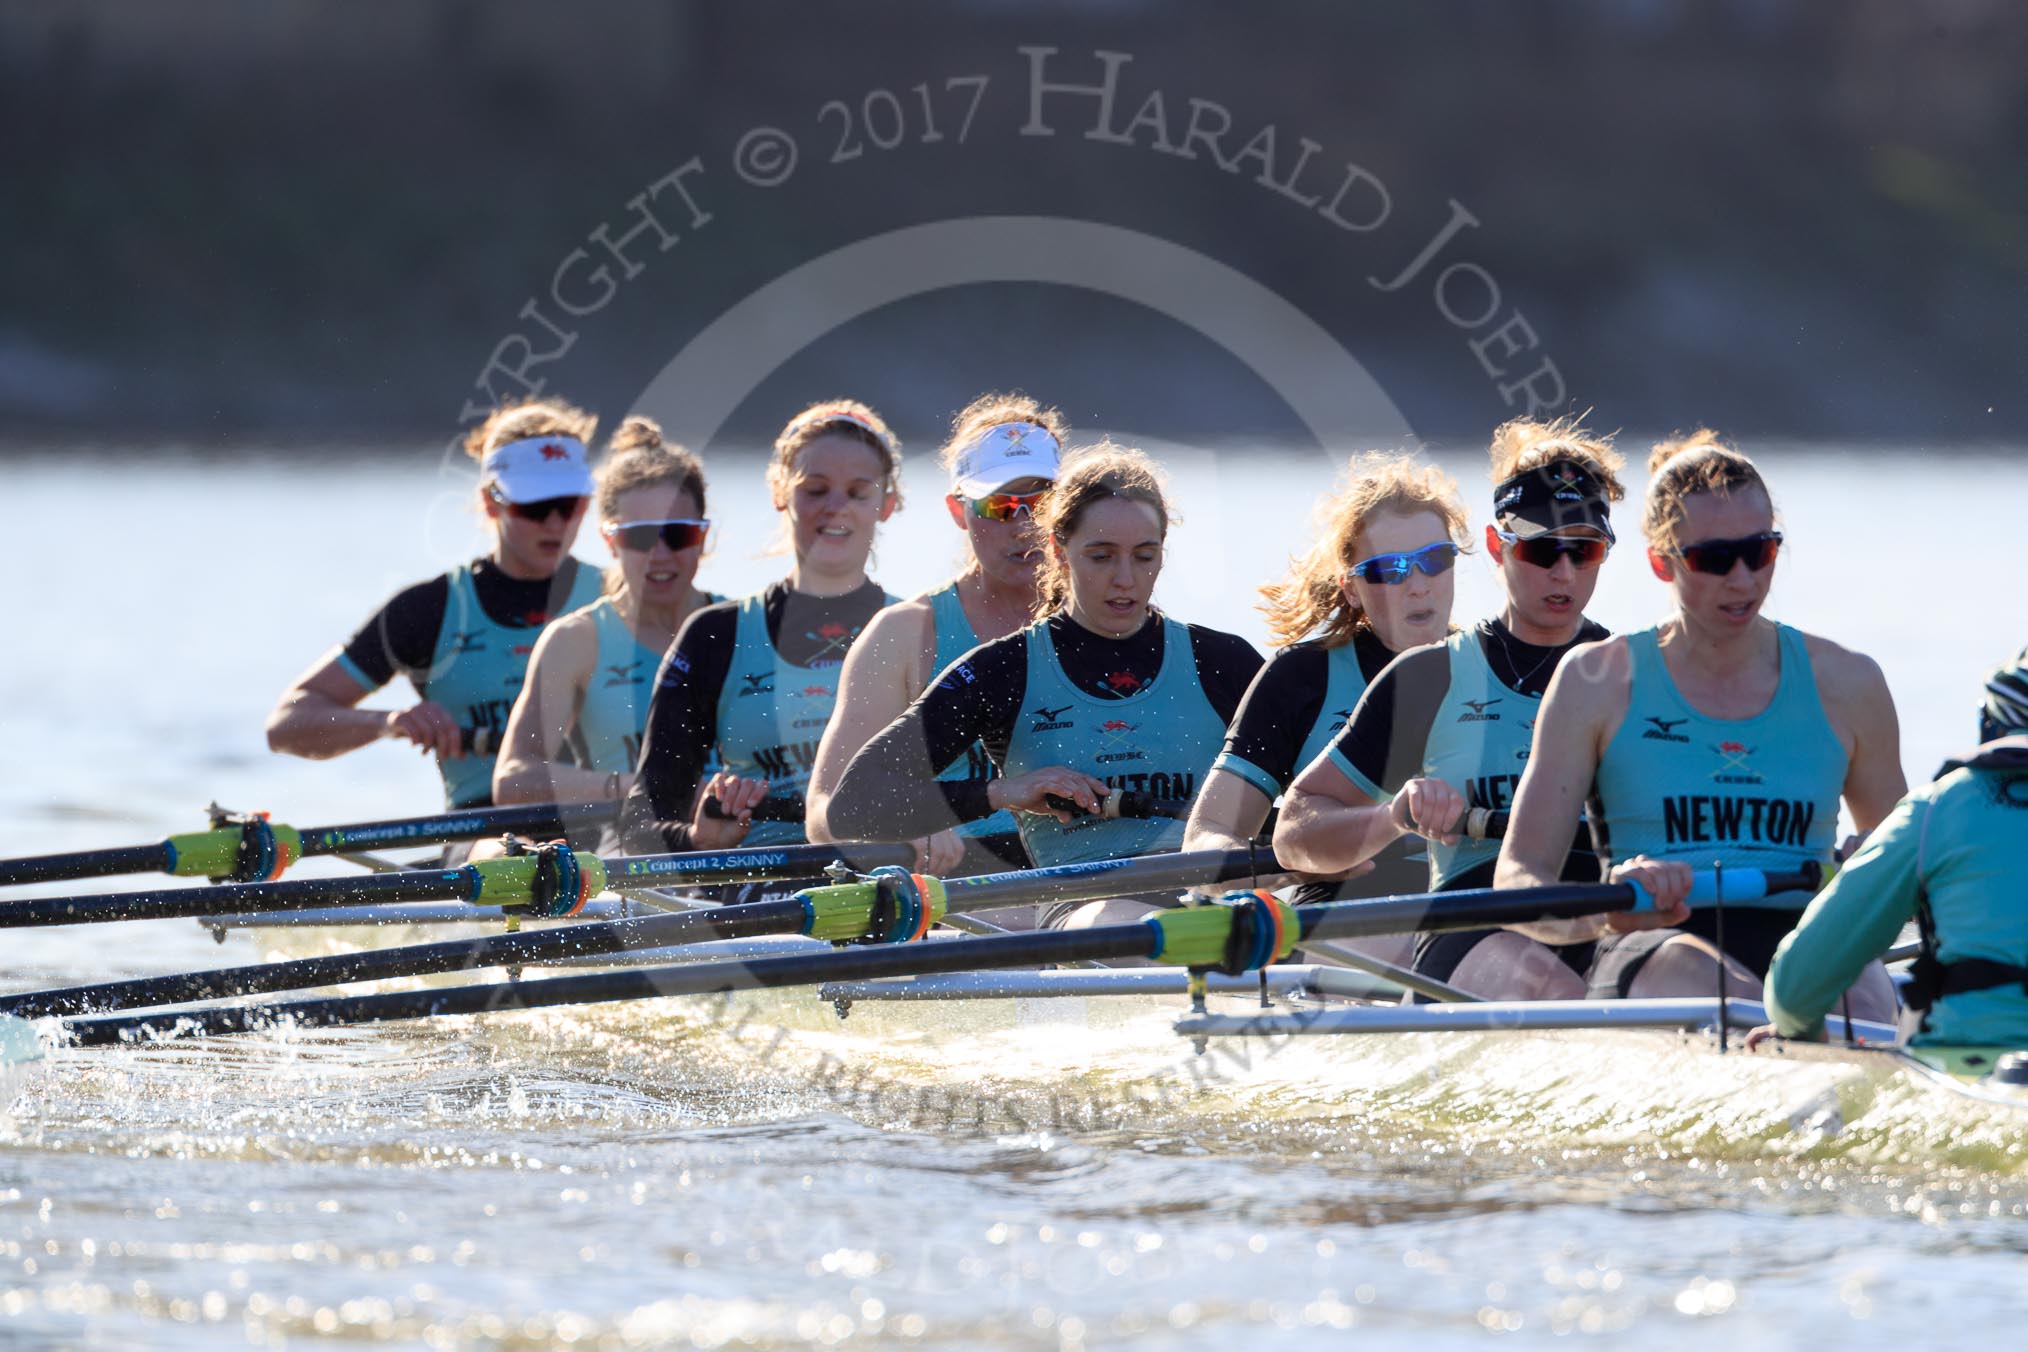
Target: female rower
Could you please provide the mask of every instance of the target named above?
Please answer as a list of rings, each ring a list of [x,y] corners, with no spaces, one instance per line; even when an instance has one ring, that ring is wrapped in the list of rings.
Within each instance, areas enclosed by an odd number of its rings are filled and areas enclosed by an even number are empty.
[[[977,646],[1025,627],[1035,610],[1042,551],[1034,514],[1057,475],[1066,428],[1060,414],[1023,394],[988,394],[958,413],[940,459],[951,479],[946,508],[968,543],[963,572],[944,587],[880,611],[854,645],[842,671],[838,703],[822,739],[810,780],[807,823],[812,840],[832,840],[825,815],[832,791],[852,757],[873,735],[900,716],[935,676]],[[949,873],[964,857],[964,839],[972,838],[1007,868],[1028,866],[1012,815],[1004,811],[938,831],[926,840],[924,871]],[[992,761],[976,742],[940,772],[938,779],[982,782],[992,774]]]
[[[1708,431],[1655,447],[1643,519],[1651,569],[1672,591],[1677,611],[1657,627],[1579,647],[1561,664],[1548,692],[1496,871],[1500,887],[1555,882],[1588,795],[1593,836],[1612,881],[1635,881],[1654,897],[1655,911],[1522,927],[1535,938],[1566,942],[1620,929],[1601,940],[1589,980],[1593,995],[1684,995],[1711,991],[1720,980],[1715,936],[1722,923],[1733,992],[1752,997],[1780,939],[1793,928],[1809,895],[1793,892],[1719,908],[1686,906],[1692,870],[1718,863],[1778,870],[1831,860],[1840,796],[1861,833],[1878,826],[1904,792],[1895,706],[1874,661],[1761,615],[1782,541],[1770,495],[1755,464]],[[1855,992],[1854,1013],[1888,1017],[1893,1000],[1882,976]]]
[[[343,646],[320,661],[285,692],[266,724],[271,750],[316,759],[335,757],[385,737],[407,740],[437,759],[451,808],[488,804],[498,738],[519,691],[536,637],[550,617],[590,604],[600,595],[600,572],[569,556],[593,486],[585,448],[597,420],[581,410],[554,398],[522,402],[497,410],[466,438],[465,450],[480,462],[479,499],[495,538],[489,554],[397,594]],[[365,710],[354,706],[399,674],[408,677],[421,699],[404,711]]]
[[[1275,799],[1334,741],[1371,681],[1402,651],[1441,640],[1449,630],[1454,591],[1453,562],[1465,546],[1467,517],[1450,476],[1405,456],[1369,455],[1354,459],[1349,487],[1331,504],[1322,536],[1281,581],[1260,588],[1275,652],[1250,685],[1190,815],[1184,849],[1243,848],[1259,835]],[[1361,878],[1358,895],[1421,890],[1425,868],[1403,848],[1388,853],[1378,872]],[[1305,883],[1297,896],[1305,902],[1329,899],[1343,890],[1321,881]],[[1407,962],[1406,942],[1388,946],[1387,958]]]
[[[1981,716],[1983,744],[1965,760],[1948,763],[1935,782],[1907,795],[1812,903],[1793,932],[1782,940],[1767,975],[1766,999],[1772,1025],[1753,1036],[1822,1037],[1823,1019],[1858,975],[1894,942],[1906,923],[1916,920],[1923,944],[1903,993],[1919,1021],[1907,1040],[1913,1043],[2028,1048],[2028,914],[2013,899],[2028,858],[2028,666],[2018,662],[1991,675]]]
[[[1037,525],[1048,544],[1035,624],[979,647],[944,672],[902,715],[854,755],[830,800],[827,825],[840,837],[899,840],[1012,808],[1031,858],[1045,866],[1177,848],[1183,829],[1179,820],[1104,818],[1101,804],[1114,793],[1136,792],[1157,800],[1190,800],[1216,757],[1226,727],[1261,660],[1239,637],[1170,619],[1150,605],[1172,513],[1154,466],[1141,452],[1103,444],[1072,457],[1042,507]],[[1127,900],[1046,908],[1042,924],[1100,924],[1146,913],[1149,904]],[[976,742],[984,746],[1000,775],[985,781],[936,779],[936,773]]]
[[[881,417],[861,403],[839,399],[814,405],[791,420],[777,440],[766,474],[773,504],[783,517],[795,561],[788,575],[752,597],[703,607],[688,618],[664,662],[649,707],[641,760],[622,809],[621,834],[632,850],[677,851],[804,840],[802,821],[752,821],[753,810],[767,794],[799,800],[835,698],[838,670],[853,642],[878,610],[893,600],[865,572],[877,529],[900,505],[900,445]],[[723,768],[706,779],[705,769],[715,751]]]
[[[596,479],[600,532],[617,563],[607,574],[605,595],[551,624],[536,642],[525,684],[510,717],[492,784],[498,803],[618,800],[632,784],[655,674],[684,619],[715,599],[693,587],[708,529],[703,468],[688,450],[665,443],[655,421],[637,416],[626,419],[613,436]]]
[[[1608,442],[1568,418],[1546,423],[1521,418],[1497,428],[1491,446],[1494,518],[1484,539],[1507,596],[1500,615],[1438,644],[1405,655],[1377,679],[1326,757],[1313,762],[1290,794],[1274,839],[1279,857],[1305,868],[1345,868],[1410,832],[1429,839],[1428,887],[1442,891],[1490,886],[1499,849],[1498,839],[1464,838],[1462,818],[1468,810],[1506,811],[1528,761],[1537,710],[1560,660],[1574,645],[1606,638],[1606,630],[1584,616],[1613,537],[1609,504],[1625,496],[1618,474],[1624,463]],[[1586,941],[1548,950],[1517,932],[1483,929],[1417,936],[1414,966],[1425,975],[1495,999],[1578,998],[1593,954]],[[1556,873],[1568,880],[1597,881],[1598,864],[1581,824],[1574,822]]]

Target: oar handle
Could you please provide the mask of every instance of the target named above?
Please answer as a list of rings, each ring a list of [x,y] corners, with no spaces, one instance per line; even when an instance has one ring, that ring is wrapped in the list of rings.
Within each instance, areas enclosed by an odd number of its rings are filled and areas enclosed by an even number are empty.
[[[1190,808],[1190,801],[1159,799],[1138,791],[1120,791],[1106,794],[1100,800],[1100,809],[1096,814],[1088,812],[1071,799],[1053,794],[1045,794],[1045,802],[1050,808],[1069,813],[1074,819],[1095,816],[1105,820],[1187,819]]]
[[[1461,823],[1461,832],[1465,837],[1473,839],[1504,839],[1510,816],[1509,810],[1475,808],[1467,811]]]
[[[801,824],[806,818],[806,802],[800,795],[770,796],[760,800],[749,813],[751,821]],[[731,820],[734,814],[728,812],[719,798],[714,795],[705,797],[703,815],[712,820]]]
[[[502,730],[494,727],[461,727],[460,732],[460,748],[465,754],[484,757],[496,755],[500,746]]]

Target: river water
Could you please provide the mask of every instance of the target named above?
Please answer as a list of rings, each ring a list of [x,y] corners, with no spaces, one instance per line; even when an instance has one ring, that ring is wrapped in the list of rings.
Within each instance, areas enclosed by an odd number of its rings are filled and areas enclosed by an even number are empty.
[[[1708,1055],[1662,1064],[1584,1042],[1410,1044],[1318,1062],[1305,1087],[1195,1103],[1186,1094],[1124,1118],[1007,1106],[968,1115],[846,1093],[795,1056],[758,1055],[703,1006],[663,1001],[653,1016],[625,1010],[58,1054],[13,1077],[0,1145],[0,1341],[67,1346],[302,1344],[1031,1347],[1293,1345],[1348,1326],[1433,1348],[1619,1334],[1741,1349],[1935,1338],[1974,1346],[2010,1344],[2028,1300],[2028,1130],[1904,1102],[1828,1135],[1819,1119],[1749,1123],[1705,1079]],[[275,695],[392,592],[479,548],[468,484],[422,449],[406,460],[292,448],[202,459],[166,448],[144,455],[25,452],[6,462],[11,517],[0,547],[15,584],[0,672],[0,856],[145,841],[197,826],[210,799],[306,825],[424,812],[438,802],[434,772],[391,743],[322,765],[269,756],[260,724]],[[1969,740],[1979,677],[2023,642],[2018,524],[2028,467],[2017,453],[1771,447],[1763,453],[1789,538],[1770,612],[1877,656],[1896,695],[1912,781]],[[1159,598],[1176,614],[1262,637],[1250,590],[1299,544],[1333,470],[1321,455],[1171,453],[1182,510]],[[8,934],[0,976],[12,988],[255,960],[262,946],[243,933],[218,947],[192,922]],[[713,462],[716,539],[704,583],[737,594],[778,574],[755,460]],[[919,473],[916,502],[888,528],[876,575],[897,592],[940,582],[958,542]],[[1631,548],[1609,561],[1592,614],[1616,629],[1658,618],[1664,597]],[[1055,1090],[954,1053],[945,1070],[982,1101]],[[1089,1057],[1095,1045],[1063,1029],[1030,1030],[1023,1055]],[[1458,617],[1482,614],[1494,593],[1482,559],[1461,568]],[[1479,500],[1486,480],[1472,456],[1441,456]]]

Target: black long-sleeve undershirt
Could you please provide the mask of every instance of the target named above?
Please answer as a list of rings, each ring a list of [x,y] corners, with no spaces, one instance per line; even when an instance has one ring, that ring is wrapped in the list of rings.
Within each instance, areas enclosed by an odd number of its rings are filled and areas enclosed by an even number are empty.
[[[1359,773],[1391,795],[1420,773],[1429,739],[1450,683],[1449,652],[1440,642],[1406,651],[1373,680],[1334,745]],[[1530,645],[1515,638],[1498,618],[1483,621],[1473,630],[1497,679],[1517,693],[1540,699],[1562,658],[1575,645],[1607,638],[1610,631],[1588,619],[1569,643],[1551,646]],[[1599,874],[1587,827],[1581,823],[1567,856],[1563,876],[1571,881],[1592,881]],[[1491,861],[1450,881],[1451,888],[1490,887],[1494,865]]]
[[[1228,730],[1223,751],[1241,758],[1273,778],[1284,790],[1305,767],[1297,761],[1304,745],[1322,712],[1328,684],[1330,650],[1310,641],[1287,646],[1270,657],[1251,683]],[[1362,628],[1353,639],[1356,661],[1369,684],[1397,656],[1370,630]],[[1352,710],[1342,710],[1341,720],[1349,720]]]
[[[635,781],[620,812],[622,838],[629,851],[681,851],[693,849],[689,821],[696,792],[719,736],[717,721],[720,696],[732,670],[740,602],[728,601],[699,609],[688,618],[660,669],[650,704]],[[837,641],[840,631],[855,637],[889,598],[874,581],[840,597],[820,597],[793,590],[780,580],[762,592],[763,606],[770,638],[785,661],[814,670],[833,670],[843,662],[845,647]]]
[[[832,830],[841,837],[871,840],[908,840],[991,814],[985,780],[936,780],[936,768],[949,763],[976,741],[1001,768],[1027,695],[1027,635],[1025,630],[982,645],[945,670],[913,704],[853,757],[826,810]],[[1122,640],[1095,634],[1059,612],[1045,623],[1066,677],[1081,690],[1102,698],[1127,699],[1147,686],[1162,669],[1166,626],[1153,620]],[[1262,661],[1244,638],[1195,625],[1186,625],[1201,687],[1219,719],[1230,722]]]
[[[449,602],[450,574],[443,574],[399,591],[348,640],[342,650],[347,661],[377,689],[401,674],[415,682],[430,669]],[[476,559],[471,566],[474,591],[480,607],[492,621],[507,627],[540,628],[567,603],[577,582],[578,568],[590,566],[568,556],[550,578],[522,579],[511,577],[490,558]]]

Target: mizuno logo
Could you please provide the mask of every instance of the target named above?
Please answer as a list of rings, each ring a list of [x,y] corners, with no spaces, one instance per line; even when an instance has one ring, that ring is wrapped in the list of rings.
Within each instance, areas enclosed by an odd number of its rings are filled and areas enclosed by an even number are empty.
[[[608,689],[640,682],[643,678],[640,670],[641,662],[637,660],[626,664],[612,664],[605,667],[608,677],[604,686]]]
[[[770,694],[774,693],[771,671],[759,673],[742,673],[740,679],[746,683],[737,693],[739,697],[744,697]]]
[[[452,636],[452,654],[457,655],[485,651],[484,644],[479,641],[478,634],[460,631]]]
[[[1030,712],[1036,720],[1031,726],[1031,732],[1043,732],[1070,728],[1074,726],[1073,722],[1062,718],[1072,707],[1067,705],[1054,708],[1038,706]]]
[[[1470,712],[1461,714],[1456,721],[1461,722],[1500,721],[1503,715],[1484,712],[1493,705],[1503,702],[1499,697],[1488,701],[1465,700],[1461,702],[1469,708]]]
[[[1690,738],[1686,736],[1672,730],[1689,721],[1688,719],[1665,719],[1649,716],[1644,720],[1652,726],[1641,733],[1642,740],[1654,740],[1680,744],[1689,744]]]

